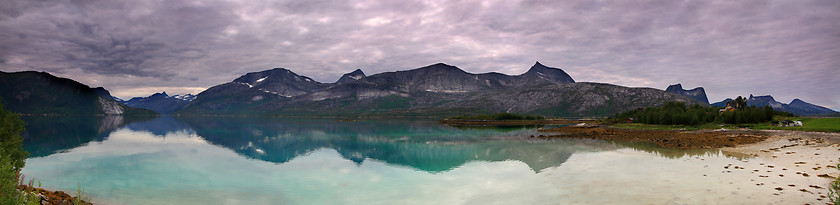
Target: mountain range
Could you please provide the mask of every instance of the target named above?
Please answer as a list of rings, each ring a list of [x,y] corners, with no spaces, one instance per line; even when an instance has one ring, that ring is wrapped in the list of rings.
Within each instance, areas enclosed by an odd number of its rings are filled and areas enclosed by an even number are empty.
[[[25,71],[12,73],[0,72],[0,96],[7,110],[23,114],[56,115],[158,115],[154,111],[129,107],[114,100],[108,91],[101,87],[93,88],[70,79],[57,77],[45,72]]]
[[[552,116],[578,116],[607,115],[640,107],[657,106],[669,101],[697,102],[687,97],[651,88],[631,88],[599,83],[577,83],[561,69],[549,67],[537,62],[525,73],[513,76],[499,73],[489,73],[475,74],[464,71],[457,67],[441,63],[410,70],[380,73],[368,77],[360,70],[346,74],[334,83],[321,83],[283,68],[279,68],[246,74],[230,82],[212,87],[197,95],[196,99],[174,114],[181,115],[228,115],[233,114],[260,115],[443,115],[506,112],[537,114]]]
[[[795,99],[788,104],[786,104],[776,101],[773,97],[769,95],[763,96],[753,96],[751,93],[747,99],[747,106],[754,106],[758,107],[769,106],[778,111],[787,112],[798,115],[834,115],[838,114],[838,112],[825,107],[820,106],[805,102],[799,99]],[[719,107],[724,107],[728,102],[734,99],[728,98],[720,102],[712,103],[711,105]]]
[[[679,84],[669,86],[665,91],[651,88],[632,88],[602,83],[578,82],[561,69],[546,66],[537,62],[521,75],[508,75],[494,72],[477,74],[467,72],[457,67],[441,63],[409,70],[380,73],[368,76],[361,69],[345,74],[334,83],[322,83],[284,68],[278,68],[245,74],[229,82],[214,86],[196,95],[180,95],[170,96],[164,92],[145,97],[136,97],[124,102],[101,87],[93,88],[69,79],[56,77],[47,73],[30,71],[13,73],[0,72],[0,94],[7,109],[25,114],[138,115],[153,115],[157,113],[188,116],[193,115],[259,115],[282,116],[447,116],[465,114],[480,114],[504,112],[570,117],[579,116],[603,116],[642,107],[655,107],[669,101],[680,101],[695,104],[708,105],[705,91],[702,87],[686,90]],[[788,104],[779,103],[769,96],[751,96],[747,104],[759,106],[769,105],[775,109],[801,115],[830,115],[838,112],[797,99]],[[723,106],[725,101],[711,105]]]
[[[160,93],[156,93],[150,96],[146,97],[135,97],[127,101],[122,102],[131,107],[148,109],[157,112],[161,114],[168,114],[175,111],[179,110],[185,106],[194,99],[196,96],[190,94],[169,96],[165,92]]]

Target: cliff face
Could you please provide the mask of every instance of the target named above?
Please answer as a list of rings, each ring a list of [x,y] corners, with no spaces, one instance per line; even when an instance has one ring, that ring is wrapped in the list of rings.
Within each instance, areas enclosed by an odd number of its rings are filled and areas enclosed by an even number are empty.
[[[690,90],[686,90],[682,88],[681,84],[673,84],[675,85],[670,85],[666,90],[666,92],[676,93],[677,94],[688,97],[690,98],[706,104],[709,104],[709,102],[704,89],[703,87],[698,87]]]

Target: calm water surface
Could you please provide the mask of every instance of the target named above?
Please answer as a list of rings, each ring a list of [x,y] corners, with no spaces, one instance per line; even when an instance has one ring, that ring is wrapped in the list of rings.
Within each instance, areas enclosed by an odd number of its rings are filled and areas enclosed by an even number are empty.
[[[528,137],[537,133],[535,127],[457,128],[426,120],[381,120],[341,121],[329,119],[247,118],[180,118],[164,117],[144,121],[124,119],[120,117],[26,117],[25,147],[31,154],[24,170],[25,175],[41,181],[44,187],[74,192],[79,185],[99,204],[557,204],[722,203],[726,202],[747,203],[771,202],[772,191],[757,188],[742,174],[720,172],[720,166],[729,163],[761,163],[755,160],[733,157],[715,150],[682,150],[660,149],[645,145],[627,145],[594,140],[534,140]]]

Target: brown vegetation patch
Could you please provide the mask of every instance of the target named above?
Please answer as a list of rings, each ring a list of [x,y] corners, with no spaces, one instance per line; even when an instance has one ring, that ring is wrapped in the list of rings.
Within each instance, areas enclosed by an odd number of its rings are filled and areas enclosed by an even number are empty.
[[[554,125],[573,124],[589,122],[593,122],[593,120],[569,120],[557,119],[535,120],[472,120],[450,119],[445,119],[438,122],[451,125],[462,125],[481,126],[504,125]]]
[[[614,140],[634,142],[650,142],[666,148],[678,148],[683,149],[733,147],[740,144],[749,144],[763,141],[767,138],[767,134],[757,131],[744,130],[726,131],[702,131],[686,132],[670,130],[641,130],[621,129],[598,127],[589,128],[585,127],[562,127],[558,128],[540,130],[547,133],[560,133],[555,135],[540,135],[539,138],[583,138],[605,140]]]
[[[66,193],[62,191],[51,191],[40,188],[33,188],[26,185],[19,185],[17,189],[24,190],[28,190],[26,191],[34,190],[38,192],[41,196],[41,204],[61,205],[68,204],[66,205],[72,204],[75,198]],[[84,204],[92,204],[92,203],[85,201],[80,201]]]

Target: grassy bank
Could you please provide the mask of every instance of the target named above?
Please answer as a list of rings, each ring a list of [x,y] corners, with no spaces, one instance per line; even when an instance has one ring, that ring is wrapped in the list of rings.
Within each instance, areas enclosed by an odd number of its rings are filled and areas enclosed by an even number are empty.
[[[742,127],[747,127],[751,129],[762,129],[785,130],[810,131],[829,132],[840,132],[840,118],[821,118],[799,117],[780,117],[773,119],[779,121],[787,120],[796,121],[801,121],[804,125],[800,127],[776,127],[769,124],[746,124]]]

